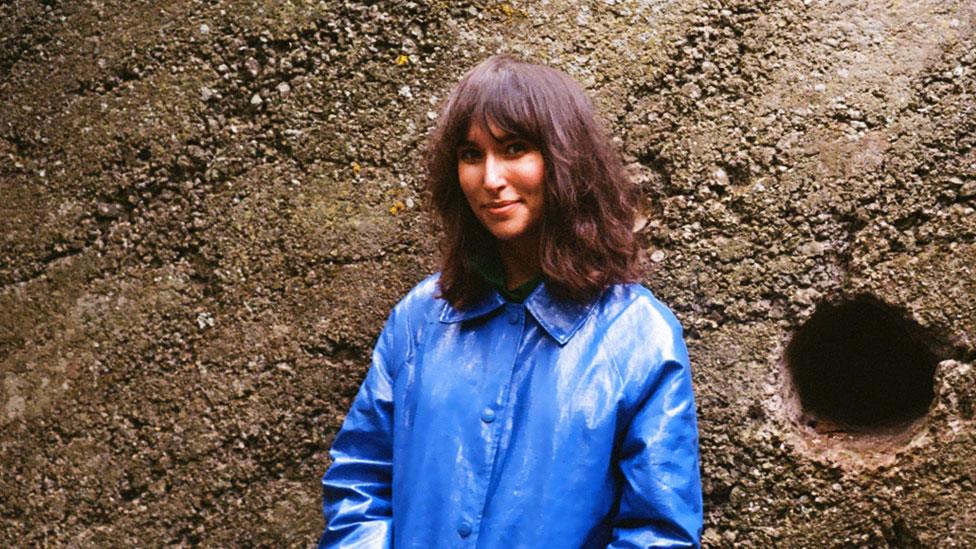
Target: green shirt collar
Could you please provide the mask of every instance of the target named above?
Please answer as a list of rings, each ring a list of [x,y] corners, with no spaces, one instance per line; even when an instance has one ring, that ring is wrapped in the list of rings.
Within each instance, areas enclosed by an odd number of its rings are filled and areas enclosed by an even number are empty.
[[[473,269],[487,282],[493,287],[508,301],[522,303],[529,295],[543,280],[543,274],[539,274],[518,287],[511,290],[506,289],[504,270],[499,256],[495,249],[488,251],[474,252],[471,257]]]

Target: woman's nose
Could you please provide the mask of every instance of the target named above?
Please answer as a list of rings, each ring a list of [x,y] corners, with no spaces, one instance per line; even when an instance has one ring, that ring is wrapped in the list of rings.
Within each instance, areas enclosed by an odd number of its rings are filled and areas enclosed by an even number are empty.
[[[506,184],[506,180],[504,159],[499,158],[493,154],[487,154],[485,160],[485,168],[484,183],[485,187],[491,190],[496,190],[502,188]]]

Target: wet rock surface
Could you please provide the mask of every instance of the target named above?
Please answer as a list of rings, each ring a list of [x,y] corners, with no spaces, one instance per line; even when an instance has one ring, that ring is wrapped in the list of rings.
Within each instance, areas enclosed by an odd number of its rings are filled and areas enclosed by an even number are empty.
[[[647,252],[644,282],[674,310],[686,328],[699,399],[707,546],[810,546],[973,547],[975,542],[976,403],[976,137],[976,10],[970,1],[842,2],[480,2],[15,2],[0,5],[0,513],[2,546],[309,545],[321,529],[318,478],[328,463],[327,448],[367,367],[371,344],[396,299],[435,267],[434,242],[424,208],[419,152],[448,87],[469,67],[491,53],[506,51],[560,67],[583,83],[624,152],[644,195],[640,233]],[[790,337],[822,306],[867,298],[885,305],[938,360],[928,412],[910,423],[865,429],[808,420],[783,359]]]

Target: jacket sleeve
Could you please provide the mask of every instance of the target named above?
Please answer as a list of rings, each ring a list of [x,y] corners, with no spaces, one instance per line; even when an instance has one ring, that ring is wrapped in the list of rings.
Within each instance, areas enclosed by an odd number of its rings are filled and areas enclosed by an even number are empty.
[[[393,405],[393,367],[400,362],[396,353],[406,350],[396,348],[395,311],[388,321],[373,351],[371,365],[340,431],[336,435],[330,452],[332,464],[322,478],[323,504],[326,526],[319,542],[319,548],[360,548],[375,549],[391,547],[393,530],[392,505]]]
[[[615,458],[623,484],[618,508],[613,520],[612,548],[681,547],[699,547],[702,524],[702,505],[696,413],[687,354],[678,326],[670,350],[660,364],[651,374],[652,381],[643,392],[643,397],[615,451]]]

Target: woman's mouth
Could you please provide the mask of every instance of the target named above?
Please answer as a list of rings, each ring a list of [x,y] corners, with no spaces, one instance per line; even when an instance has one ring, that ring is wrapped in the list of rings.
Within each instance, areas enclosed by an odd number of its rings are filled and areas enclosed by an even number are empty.
[[[497,201],[486,204],[485,207],[490,214],[498,216],[504,215],[513,210],[519,201],[517,200],[506,200],[502,201]]]

